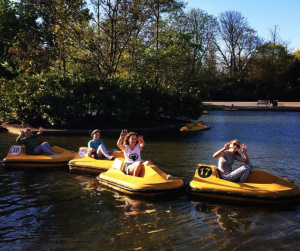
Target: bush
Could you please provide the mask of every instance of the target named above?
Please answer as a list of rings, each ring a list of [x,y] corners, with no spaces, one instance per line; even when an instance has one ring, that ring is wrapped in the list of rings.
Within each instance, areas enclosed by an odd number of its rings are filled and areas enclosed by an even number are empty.
[[[20,121],[23,125],[36,125],[39,118],[45,116],[52,126],[68,128],[91,128],[116,125],[139,125],[147,123],[154,123],[159,121],[163,118],[174,119],[197,119],[201,113],[201,101],[197,92],[190,89],[184,90],[179,90],[174,87],[162,88],[161,86],[155,87],[151,83],[134,80],[119,80],[117,79],[104,81],[99,79],[85,78],[59,77],[49,74],[30,76],[26,76],[18,77],[13,80],[3,80],[0,94],[3,101],[1,105],[1,110],[0,117],[7,119],[12,119]]]

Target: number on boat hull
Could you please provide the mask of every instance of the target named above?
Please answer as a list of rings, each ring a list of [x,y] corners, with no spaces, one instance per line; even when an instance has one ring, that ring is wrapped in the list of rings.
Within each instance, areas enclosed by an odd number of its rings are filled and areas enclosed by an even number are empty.
[[[212,168],[207,166],[201,166],[198,170],[198,175],[202,178],[207,178],[211,176],[212,172]]]

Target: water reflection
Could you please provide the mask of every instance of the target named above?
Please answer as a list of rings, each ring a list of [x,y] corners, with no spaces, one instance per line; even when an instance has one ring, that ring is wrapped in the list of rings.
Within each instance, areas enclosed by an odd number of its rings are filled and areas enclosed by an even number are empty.
[[[46,172],[17,170],[10,171],[0,167],[0,250],[210,250],[252,250],[256,248],[263,250],[298,250],[299,243],[300,206],[276,208],[236,206],[198,201],[190,201],[184,194],[174,198],[148,200],[127,195],[100,185],[94,175],[70,174],[66,169]],[[174,176],[183,178],[185,182],[191,181],[198,163],[217,164],[216,160],[212,158],[212,154],[231,138],[238,138],[247,144],[249,154],[256,168],[273,172],[281,176],[300,179],[300,168],[297,164],[300,160],[298,152],[300,145],[300,117],[298,113],[264,112],[245,112],[227,113],[220,111],[213,111],[201,119],[213,128],[207,131],[191,133],[182,133],[178,131],[151,132],[137,131],[147,139],[147,144],[143,152],[143,158],[153,160],[158,167]],[[90,135],[68,136],[43,136],[42,140],[76,152],[81,146],[85,146],[90,139]],[[11,145],[15,143],[16,136],[5,132],[0,132],[0,155],[2,160],[6,155]],[[108,148],[115,148],[119,133],[106,134],[102,133],[102,138]]]
[[[125,198],[124,200],[125,204],[124,210],[125,208],[125,214],[128,215],[146,214],[152,213],[156,211],[157,210],[153,209],[153,204],[147,203],[143,202],[145,201],[138,200],[134,200],[129,198]],[[149,208],[152,207],[152,209]]]

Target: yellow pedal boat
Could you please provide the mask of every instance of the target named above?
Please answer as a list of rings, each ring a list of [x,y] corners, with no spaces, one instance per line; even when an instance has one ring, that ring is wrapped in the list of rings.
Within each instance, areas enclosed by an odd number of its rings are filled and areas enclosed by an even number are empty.
[[[26,154],[24,146],[12,145],[7,156],[3,159],[2,163],[5,168],[13,168],[36,169],[40,169],[52,167],[67,167],[68,162],[75,157],[76,153],[62,148],[57,146],[52,147],[49,149],[59,155],[48,155],[44,154],[40,155],[30,155]]]
[[[180,131],[184,132],[191,131],[197,131],[206,130],[212,128],[209,126],[205,125],[203,121],[195,121],[197,122],[190,123],[180,128]]]
[[[234,108],[226,107],[222,110],[227,111],[238,111],[238,108]]]
[[[192,197],[217,201],[217,200],[236,203],[267,204],[278,204],[295,203],[300,202],[300,189],[298,183],[293,183],[283,178],[263,170],[252,171],[247,178],[245,183],[230,182],[219,178],[218,172],[216,170],[216,166],[212,165],[199,164],[196,171],[193,179],[189,184],[187,188],[188,195]]]
[[[170,194],[175,194],[184,191],[184,183],[182,179],[178,178],[172,178],[167,174],[154,165],[145,166],[141,172],[141,177],[137,177],[125,174],[124,169],[124,158],[119,158],[115,160],[113,166],[108,171],[101,174],[97,176],[99,183],[117,190],[127,194],[141,195],[150,197],[154,196]]]
[[[112,164],[113,165],[114,161],[106,159],[100,160],[102,159],[95,159],[91,158],[88,154],[88,147],[80,147],[78,152],[74,159],[70,160],[68,164],[69,166],[69,170],[72,171],[82,172],[93,173],[98,173],[98,174],[106,171],[111,168]],[[120,157],[124,158],[124,155],[122,151],[116,151],[110,154],[116,158]]]

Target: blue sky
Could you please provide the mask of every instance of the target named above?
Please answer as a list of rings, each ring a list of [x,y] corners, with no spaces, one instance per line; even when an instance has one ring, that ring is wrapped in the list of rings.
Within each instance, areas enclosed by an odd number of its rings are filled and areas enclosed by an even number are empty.
[[[270,40],[271,36],[270,30],[274,30],[275,25],[279,28],[279,36],[281,40],[290,43],[289,48],[294,51],[300,48],[300,0],[183,0],[187,5],[186,10],[193,8],[198,8],[205,11],[207,13],[216,17],[222,12],[227,11],[236,11],[241,13],[247,20],[251,28],[255,29],[260,37],[262,37],[267,40]]]

